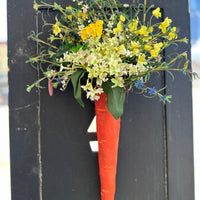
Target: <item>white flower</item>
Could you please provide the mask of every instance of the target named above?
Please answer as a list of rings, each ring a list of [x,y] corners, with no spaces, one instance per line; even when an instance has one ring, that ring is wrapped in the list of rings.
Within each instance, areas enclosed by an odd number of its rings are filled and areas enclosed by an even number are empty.
[[[129,8],[129,4],[123,4],[123,7],[127,8],[128,6]]]
[[[128,57],[132,55],[132,52],[128,50],[126,52],[126,56]]]
[[[84,29],[84,24],[83,26],[82,24],[78,26],[79,31],[80,31]]]
[[[98,89],[94,89],[90,91],[88,91],[86,96],[88,96],[86,97],[93,101],[95,100],[99,100],[100,96],[99,95],[104,92],[102,88],[96,88]]]
[[[87,6],[89,5],[83,5],[82,7],[83,13],[86,13],[89,7]]]
[[[82,1],[78,3],[78,5],[82,5],[83,3],[83,1]],[[77,0],[72,0],[75,2]]]

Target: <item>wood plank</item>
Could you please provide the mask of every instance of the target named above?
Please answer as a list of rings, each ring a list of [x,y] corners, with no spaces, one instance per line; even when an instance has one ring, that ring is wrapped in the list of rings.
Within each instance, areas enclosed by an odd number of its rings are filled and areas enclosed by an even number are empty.
[[[193,155],[193,136],[192,113],[192,88],[191,81],[183,74],[175,73],[175,81],[172,81],[172,79],[168,74],[166,77],[166,83],[169,89],[169,93],[173,95],[173,99],[171,104],[167,104],[166,108],[167,124],[167,131],[168,153],[168,168],[169,190],[169,200],[175,200],[179,199],[183,200],[194,199],[194,178]],[[166,4],[165,9],[165,14],[172,18],[179,32],[179,38],[186,37],[190,39],[190,16],[189,9],[188,0],[169,1],[165,0],[164,3]],[[177,50],[181,52],[187,51],[189,60],[191,59],[190,40],[188,45],[184,44],[179,44],[179,48]],[[170,49],[165,53],[169,54],[172,49]]]
[[[26,38],[32,30],[35,29],[35,13],[32,7],[32,1],[28,1],[24,0],[22,1],[8,0],[8,63],[10,70],[8,74],[9,78],[9,92],[10,136],[11,171],[11,180],[12,200],[39,200],[39,173],[38,150],[38,133],[39,129],[38,124],[38,95],[34,89],[29,95],[26,91],[26,84],[30,84],[37,79],[37,72],[29,64],[25,64],[25,62],[28,58],[36,53],[36,47],[34,43]]]

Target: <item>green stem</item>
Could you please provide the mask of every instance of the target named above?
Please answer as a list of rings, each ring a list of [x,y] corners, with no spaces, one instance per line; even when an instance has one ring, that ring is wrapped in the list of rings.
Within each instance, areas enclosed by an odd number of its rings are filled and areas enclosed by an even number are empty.
[[[117,4],[115,0],[113,0],[113,1],[118,12],[119,14],[119,10]]]
[[[146,0],[144,0],[144,12],[143,19],[143,23],[145,26],[146,16]]]
[[[44,42],[44,41],[39,39],[32,36],[31,39],[33,39],[33,40],[44,44],[56,49],[59,49],[57,47],[48,43]]]

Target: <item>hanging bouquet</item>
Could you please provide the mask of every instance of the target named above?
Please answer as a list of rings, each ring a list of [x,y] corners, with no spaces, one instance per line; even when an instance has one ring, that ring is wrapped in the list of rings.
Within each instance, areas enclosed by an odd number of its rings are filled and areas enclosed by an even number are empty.
[[[172,26],[172,20],[167,17],[162,21],[162,16],[160,8],[153,9],[153,5],[146,9],[146,3],[137,5],[120,4],[114,0],[92,0],[80,1],[76,0],[74,8],[70,6],[63,8],[56,3],[52,5],[42,2],[42,4],[34,3],[34,10],[44,7],[60,11],[61,16],[55,18],[55,25],[44,21],[44,26],[49,26],[52,31],[49,36],[48,41],[43,41],[39,39],[39,34],[31,33],[30,38],[49,48],[41,51],[36,57],[30,58],[28,62],[35,63],[49,63],[47,69],[42,69],[44,77],[26,88],[28,92],[35,86],[39,86],[40,81],[48,78],[49,86],[49,94],[53,95],[53,88],[59,87],[63,92],[71,80],[74,88],[74,95],[79,104],[84,107],[81,97],[82,93],[81,90],[85,91],[87,98],[93,101],[99,99],[101,93],[105,92],[107,96],[107,101],[108,109],[117,120],[123,113],[123,106],[126,93],[134,88],[139,89],[141,93],[154,97],[159,97],[161,101],[170,103],[171,95],[166,96],[161,94],[162,88],[148,87],[147,85],[151,74],[160,71],[168,71],[171,75],[171,71],[178,71],[189,74],[196,75],[187,69],[188,61],[186,51],[180,54],[174,53],[175,57],[169,62],[165,62],[164,58],[162,53],[166,48],[179,42],[187,43],[187,38],[179,39],[176,32],[176,27]],[[181,69],[176,61],[185,58],[185,63]],[[151,14],[149,21],[146,21],[147,12]],[[57,47],[53,44],[60,41]],[[151,22],[156,19],[156,24]]]
[[[163,20],[160,8],[154,8],[154,6],[146,7],[146,0],[142,3],[135,5],[122,4],[115,0],[90,0],[80,1],[76,0],[73,7],[69,5],[64,8],[56,3],[51,5],[41,1],[41,5],[34,1],[34,9],[46,8],[60,11],[60,15],[55,17],[55,23],[51,24],[44,20],[44,26],[48,26],[51,31],[48,40],[44,41],[39,38],[40,34],[31,33],[30,38],[40,44],[41,50],[38,55],[29,59],[28,62],[33,63],[40,63],[43,77],[31,85],[26,88],[29,93],[34,86],[41,87],[40,82],[45,79],[48,79],[49,95],[53,96],[53,88],[58,88],[63,91],[67,88],[68,83],[71,81],[74,89],[74,96],[80,105],[85,107],[81,97],[84,91],[88,99],[95,101],[97,118],[97,133],[99,144],[99,159],[101,186],[101,192],[102,200],[113,200],[115,191],[115,180],[117,156],[120,117],[123,113],[123,107],[125,100],[126,93],[134,89],[140,91],[144,96],[153,97],[157,97],[163,102],[170,102],[172,95],[163,95],[164,88],[147,87],[151,74],[165,71],[172,74],[172,71],[179,71],[185,74],[197,76],[187,68],[188,64],[187,53],[185,52],[180,53],[174,52],[174,57],[168,62],[165,61],[164,52],[165,48],[180,42],[186,43],[189,41],[185,38],[179,40],[176,31],[176,27],[172,25],[172,20],[167,17]],[[109,129],[102,131],[106,125]],[[112,141],[105,145],[106,141]],[[43,64],[47,67],[44,70]],[[108,151],[106,155],[103,151]]]

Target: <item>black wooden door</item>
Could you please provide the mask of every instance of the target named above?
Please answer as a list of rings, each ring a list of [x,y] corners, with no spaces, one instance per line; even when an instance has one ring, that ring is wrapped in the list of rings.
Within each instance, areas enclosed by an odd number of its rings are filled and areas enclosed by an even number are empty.
[[[8,37],[9,89],[10,126],[11,162],[12,200],[100,200],[97,153],[92,152],[89,145],[90,136],[87,130],[94,116],[94,104],[85,99],[86,106],[84,110],[75,102],[70,86],[65,93],[56,91],[50,99],[47,90],[33,90],[29,95],[26,91],[26,84],[30,83],[37,79],[38,72],[25,63],[28,58],[37,52],[37,47],[34,42],[26,39],[31,30],[40,31],[42,22],[41,15],[46,10],[40,10],[37,14],[33,9],[33,0],[8,0]],[[155,99],[146,99],[140,95],[130,94],[125,105],[125,113],[122,117],[119,148],[117,178],[116,200],[194,200],[193,171],[193,150],[191,84],[183,74],[175,74],[176,81],[172,81],[168,75],[163,74],[158,81],[151,84],[160,88],[165,82],[173,96],[173,100],[171,104],[164,105]],[[190,30],[188,0],[152,0],[147,2],[163,8],[164,16],[170,16],[178,28],[180,37],[186,36],[190,39]],[[190,52],[190,44],[178,46],[180,52],[186,51]],[[66,6],[68,1],[56,0]],[[55,13],[51,12],[50,17],[54,17]],[[169,49],[165,54],[171,53]],[[54,2],[49,0],[45,2]]]

